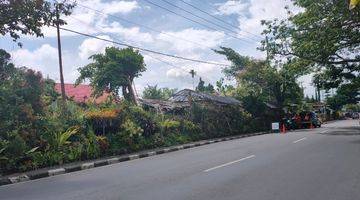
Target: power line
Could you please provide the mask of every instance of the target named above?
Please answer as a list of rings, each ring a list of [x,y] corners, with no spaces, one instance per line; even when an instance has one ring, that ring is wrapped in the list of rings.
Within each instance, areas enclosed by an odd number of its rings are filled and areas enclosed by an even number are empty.
[[[232,27],[240,30],[239,28],[228,22],[222,19],[199,8],[198,7],[191,4],[183,0],[178,0],[189,6],[209,16],[219,21]],[[261,37],[256,34],[243,30],[242,31],[252,35],[260,39],[262,39]],[[241,16],[244,16],[242,15],[238,14]]]
[[[130,24],[132,24],[143,27],[154,32],[155,32],[166,35],[170,37],[171,37],[185,41],[191,43],[208,48],[212,48],[209,46],[207,46],[184,38],[176,36],[172,34],[171,34],[161,31],[155,29],[139,23],[131,21],[121,17],[115,15],[109,14],[107,14],[99,10],[94,9],[87,6],[83,5],[79,3],[77,3],[77,5],[86,9],[91,10],[105,16],[109,16],[119,20],[124,21]]]
[[[124,43],[120,42],[113,41],[108,39],[101,38],[93,35],[84,33],[66,28],[60,27],[60,29],[65,31],[77,34],[104,41],[122,46],[124,46],[136,49],[140,51],[148,52],[156,54],[165,56],[179,59],[193,62],[202,63],[206,64],[217,65],[221,66],[230,67],[230,65],[221,63],[212,62],[201,60],[183,57],[181,56],[174,55],[161,52],[140,47]]]
[[[145,53],[145,55],[147,55],[152,58],[157,60],[167,65],[174,67],[183,71],[187,73],[188,73],[190,72],[186,70],[171,63],[163,60],[150,54],[151,53]],[[92,27],[87,23],[82,20],[76,18],[72,16],[68,16],[70,17],[81,22],[82,23],[83,23],[88,26],[88,27],[93,29],[101,33],[106,34],[100,30],[100,29],[96,27]],[[208,82],[211,82],[209,78],[208,80],[205,76],[205,80],[206,78]],[[196,74],[194,75],[197,76],[201,78],[203,78]],[[120,40],[114,39],[118,41]]]
[[[170,5],[179,9],[189,14],[198,18],[211,24],[216,26],[233,33],[238,34],[239,34],[239,33],[230,29],[226,27],[213,22],[199,15],[195,14],[194,13],[189,11],[166,0],[160,0],[164,2],[165,2]],[[246,38],[252,40],[256,42],[258,42],[258,41],[251,38]]]
[[[153,2],[148,0],[143,0],[150,4],[160,8],[169,12],[175,15],[179,16],[192,22],[200,25],[206,28],[216,31],[218,31],[218,30],[205,24],[199,22],[190,18],[175,12],[167,8]],[[249,41],[245,40],[242,38],[237,37],[229,34],[225,32],[224,33],[224,34],[229,36],[240,41],[245,42],[249,44],[252,44]]]
[[[187,73],[190,73],[190,70],[188,71],[184,69],[169,62],[168,62],[156,57],[149,54],[145,54],[147,55],[154,59],[155,59],[165,64],[176,68],[177,69],[179,69]],[[196,76],[200,78],[202,78],[206,81],[210,83],[211,83],[211,80],[206,77],[201,77],[201,76],[197,74],[193,74]]]

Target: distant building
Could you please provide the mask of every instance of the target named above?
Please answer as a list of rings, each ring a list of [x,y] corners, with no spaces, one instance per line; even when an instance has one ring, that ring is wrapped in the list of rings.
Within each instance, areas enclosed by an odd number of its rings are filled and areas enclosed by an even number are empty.
[[[201,103],[209,103],[218,105],[222,106],[229,105],[241,105],[241,102],[231,97],[217,95],[213,95],[202,92],[192,90],[188,89],[184,89],[176,93],[171,97],[170,96],[169,101],[173,102],[182,103],[190,103],[191,101]]]
[[[171,97],[167,100],[147,99],[138,99],[143,106],[152,108],[160,112],[180,112],[185,109],[190,107],[192,102],[197,103],[222,107],[223,106],[228,106],[232,105],[241,106],[241,102],[235,99],[235,98],[223,96],[213,95],[201,92],[188,89],[184,89],[176,93]]]
[[[73,84],[65,84],[65,91],[67,98],[71,99],[76,102],[79,103],[85,103],[89,102],[98,104],[106,101],[111,94],[110,92],[104,92],[102,96],[96,98],[91,96],[93,90],[91,86],[89,85],[81,84],[77,86]],[[60,94],[61,94],[61,84],[56,82],[55,86],[55,90]]]

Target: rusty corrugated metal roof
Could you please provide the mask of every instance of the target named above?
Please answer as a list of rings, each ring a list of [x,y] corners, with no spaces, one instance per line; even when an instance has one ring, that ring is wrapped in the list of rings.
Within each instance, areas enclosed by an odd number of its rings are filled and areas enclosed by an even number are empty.
[[[232,97],[218,96],[212,95],[205,93],[188,89],[185,89],[180,91],[175,94],[170,98],[169,97],[169,101],[174,102],[189,102],[189,100],[196,102],[211,102],[219,104],[222,104],[227,105],[225,104],[234,105],[239,105],[242,103],[241,102]]]

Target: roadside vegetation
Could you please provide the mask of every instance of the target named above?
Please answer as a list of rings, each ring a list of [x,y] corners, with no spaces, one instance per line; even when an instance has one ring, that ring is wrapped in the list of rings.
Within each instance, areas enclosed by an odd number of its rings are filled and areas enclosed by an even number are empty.
[[[298,82],[298,78],[309,73],[315,73],[314,83],[319,90],[327,91],[337,87],[336,94],[327,98],[326,102],[335,112],[344,108],[360,111],[358,105],[360,88],[359,74],[360,14],[359,7],[349,10],[346,1],[320,1],[316,3],[304,0],[294,0],[295,4],[303,8],[303,12],[296,14],[290,13],[289,18],[283,21],[264,21],[266,39],[260,49],[268,53],[268,58],[263,60],[241,55],[227,46],[213,50],[231,62],[231,66],[223,70],[224,78],[217,81],[215,86],[200,79],[195,90],[209,94],[234,97],[242,102],[241,106],[230,105],[219,109],[219,107],[192,102],[190,107],[181,113],[163,113],[143,108],[137,101],[132,81],[147,69],[141,52],[131,48],[107,47],[104,53],[94,55],[90,57],[91,63],[79,68],[80,75],[77,80],[76,85],[88,80],[94,90],[93,97],[101,96],[105,91],[113,94],[104,102],[96,104],[89,102],[81,104],[69,99],[64,102],[55,90],[55,82],[30,68],[16,66],[12,63],[10,54],[0,49],[0,175],[30,170],[72,162],[185,143],[203,139],[269,130],[271,121],[278,120],[288,111],[295,112],[312,109],[308,106],[312,99],[304,97],[303,90]],[[55,18],[54,5],[44,2],[34,6],[31,1],[26,1],[25,10],[12,3],[0,3],[4,11],[0,14],[15,16],[5,18],[15,21],[0,22],[0,33],[4,35],[9,34],[17,42],[20,36],[19,32],[41,36],[41,26],[53,25]],[[172,96],[178,89],[160,88],[149,85],[143,93],[143,98],[165,100]],[[57,7],[62,14],[69,15],[74,5],[65,3]],[[227,79],[235,80],[236,84],[230,85],[225,84]],[[30,20],[27,16],[38,16]],[[23,28],[23,24],[30,24],[27,28]],[[312,101],[319,101],[320,97]]]
[[[25,67],[17,68],[11,62],[10,54],[2,50],[0,56],[1,67],[0,100],[0,137],[0,169],[2,174],[30,170],[77,161],[97,158],[105,156],[128,153],[141,150],[185,143],[198,140],[244,133],[257,130],[250,122],[250,114],[238,106],[232,106],[223,109],[194,103],[184,114],[162,114],[155,111],[145,110],[140,106],[134,103],[135,99],[131,93],[119,102],[114,99],[117,95],[111,96],[104,102],[100,104],[91,103],[79,104],[70,99],[66,101],[65,109],[63,108],[60,96],[54,89],[55,84],[53,80],[43,78],[41,74]],[[105,54],[92,56],[94,62],[80,69],[79,81],[88,78],[95,89],[93,96],[100,95],[107,89],[116,95],[119,89],[128,89],[133,76],[140,75],[137,71],[146,69],[142,63],[142,56],[137,52],[130,49],[120,49],[112,47],[107,49]],[[148,87],[143,95],[156,98],[165,98],[175,90],[165,89],[158,90],[154,87]],[[115,55],[115,64],[105,68],[101,68],[99,62]],[[127,61],[123,61],[123,52],[128,57],[135,57],[140,61],[131,68]],[[110,73],[114,79],[105,79]],[[126,63],[127,68],[122,68]]]

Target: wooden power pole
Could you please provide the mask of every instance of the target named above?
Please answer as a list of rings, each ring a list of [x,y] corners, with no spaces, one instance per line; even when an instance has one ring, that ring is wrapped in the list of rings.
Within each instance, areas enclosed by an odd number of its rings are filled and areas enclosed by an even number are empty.
[[[194,69],[192,69],[188,72],[191,74],[192,78],[193,90],[195,90],[194,79],[194,75],[195,77],[196,73]]]
[[[60,32],[59,24],[60,22],[59,12],[58,5],[56,5],[57,21],[56,19],[57,36],[58,52],[59,62],[60,80],[61,89],[61,93],[63,104],[64,106],[66,101],[65,87],[63,75],[62,57],[61,50]]]

